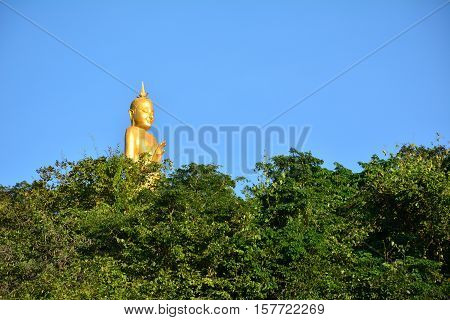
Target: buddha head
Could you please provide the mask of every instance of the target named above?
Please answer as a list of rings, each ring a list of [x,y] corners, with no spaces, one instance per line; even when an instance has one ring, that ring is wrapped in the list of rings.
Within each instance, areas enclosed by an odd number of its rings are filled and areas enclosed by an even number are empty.
[[[142,83],[141,90],[137,98],[133,100],[130,106],[129,114],[132,126],[136,126],[145,130],[148,130],[151,126],[154,120],[154,111],[152,101],[148,98],[144,88],[144,84]]]

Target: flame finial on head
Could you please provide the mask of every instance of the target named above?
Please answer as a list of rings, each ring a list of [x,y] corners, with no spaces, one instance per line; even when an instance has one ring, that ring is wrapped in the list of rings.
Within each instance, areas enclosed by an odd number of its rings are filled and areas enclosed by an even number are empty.
[[[147,97],[148,94],[147,93],[145,90],[143,80],[141,84],[141,89],[138,97]]]
[[[148,93],[145,91],[144,84],[142,81],[141,88],[141,89],[138,96],[133,100],[130,106],[130,109],[134,109],[141,106],[141,107],[150,108],[152,111],[153,113],[153,105],[151,100],[148,96]]]

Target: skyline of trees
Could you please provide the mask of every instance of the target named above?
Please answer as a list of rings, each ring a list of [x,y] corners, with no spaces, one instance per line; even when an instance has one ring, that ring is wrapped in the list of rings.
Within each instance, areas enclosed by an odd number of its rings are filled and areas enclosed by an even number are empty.
[[[217,166],[192,164],[173,169],[167,161],[164,165],[135,163],[119,154],[96,158],[85,158],[76,162],[62,161],[38,170],[40,177],[33,182],[22,182],[10,187],[0,187],[0,298],[5,299],[447,299],[449,295],[449,219],[450,215],[449,148],[440,145],[428,147],[405,145],[396,153],[382,158],[374,155],[368,163],[361,163],[362,172],[353,172],[337,163],[332,171],[323,167],[323,161],[308,153],[292,149],[288,155],[276,156],[256,165],[258,181],[245,187],[241,197],[235,191],[236,184],[241,181],[219,171]],[[148,176],[160,172],[149,189]]]

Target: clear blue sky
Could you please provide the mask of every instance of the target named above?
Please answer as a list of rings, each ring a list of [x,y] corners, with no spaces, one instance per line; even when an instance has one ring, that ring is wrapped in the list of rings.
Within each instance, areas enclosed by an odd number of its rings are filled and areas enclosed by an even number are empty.
[[[87,1],[4,1],[126,82],[137,88],[143,79],[152,99],[183,121],[196,127],[203,125],[262,125],[369,52],[442,4],[445,0],[395,1]],[[135,93],[87,62],[0,3],[0,184],[9,185],[36,176],[35,169],[66,157],[73,160],[105,151],[108,147],[123,146],[124,129],[129,125],[127,110]],[[433,141],[437,131],[447,142],[450,138],[450,4],[273,123],[285,127],[290,125],[311,126],[312,130],[304,147],[330,165],[335,161],[353,169],[358,169],[357,161],[367,161],[371,155],[385,149],[393,151],[396,144],[407,142],[427,144]],[[156,125],[175,126],[179,122],[156,108]],[[222,150],[217,161],[222,164],[226,155]],[[278,153],[286,153],[287,149],[281,148]],[[232,155],[238,161],[240,154]]]

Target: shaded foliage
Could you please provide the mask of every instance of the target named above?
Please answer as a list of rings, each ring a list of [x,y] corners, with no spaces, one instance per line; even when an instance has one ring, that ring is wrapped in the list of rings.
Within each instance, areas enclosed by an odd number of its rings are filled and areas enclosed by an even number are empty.
[[[375,156],[367,163],[361,163],[363,171],[356,174],[337,163],[332,171],[323,167],[323,162],[311,154],[291,150],[290,155],[278,156],[257,165],[258,183],[245,187],[245,197],[238,196],[234,191],[237,181],[218,171],[217,166],[192,164],[173,170],[168,162],[163,165],[135,163],[118,154],[93,159],[88,157],[77,162],[63,161],[38,170],[40,178],[30,183],[23,182],[11,187],[0,187],[0,298],[7,299],[340,299],[444,299],[448,297],[450,190],[448,149],[442,146],[428,148],[407,145],[384,159]]]

